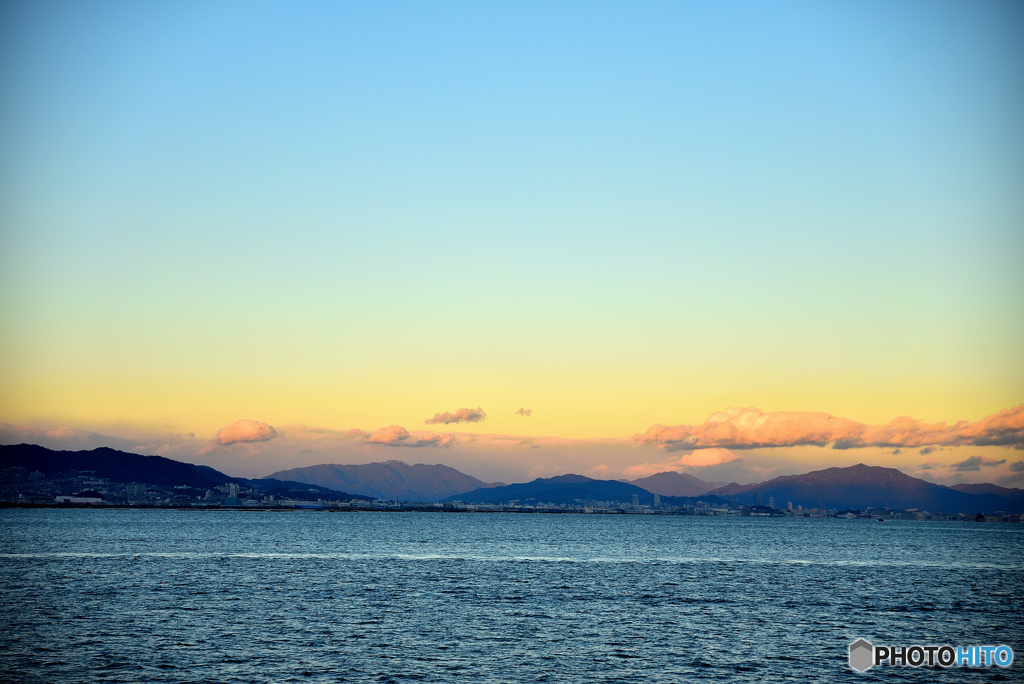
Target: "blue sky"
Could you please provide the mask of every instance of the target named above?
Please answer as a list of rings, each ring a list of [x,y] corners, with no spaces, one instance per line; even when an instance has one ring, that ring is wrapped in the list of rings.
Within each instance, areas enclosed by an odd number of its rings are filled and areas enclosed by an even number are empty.
[[[535,406],[530,423],[490,418],[493,429],[586,438],[642,433],[652,421],[695,424],[727,406],[823,411],[877,424],[903,414],[930,421],[977,420],[1019,403],[1024,380],[1022,356],[1024,180],[1024,10],[1018,2],[939,2],[509,3],[6,3],[0,10],[0,309],[0,420],[19,425],[128,425],[206,435],[237,419],[371,429],[465,406]]]

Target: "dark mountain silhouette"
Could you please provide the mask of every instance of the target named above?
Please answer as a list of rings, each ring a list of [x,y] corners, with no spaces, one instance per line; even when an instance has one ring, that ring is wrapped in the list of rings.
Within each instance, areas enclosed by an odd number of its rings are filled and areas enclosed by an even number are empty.
[[[992,484],[982,483],[977,484],[961,484],[953,485],[949,488],[962,492],[970,494],[992,494],[1014,500],[1024,499],[1024,489],[1016,488],[1007,488]]]
[[[522,503],[601,501],[631,503],[635,493],[643,505],[653,504],[653,492],[634,483],[593,479],[579,475],[566,475],[510,485],[488,484],[444,465],[410,465],[397,461],[359,465],[324,465],[283,471],[262,479],[235,478],[209,467],[180,462],[158,456],[146,456],[103,447],[87,451],[54,451],[35,444],[0,445],[0,471],[17,466],[52,477],[71,470],[94,472],[96,476],[118,483],[139,483],[159,487],[189,486],[200,492],[231,482],[251,487],[261,494],[274,494],[280,498],[341,500],[375,497],[413,501],[461,500],[472,503],[502,503],[516,500]],[[663,505],[680,505],[701,500],[714,504],[735,498],[741,504],[753,504],[758,492],[764,505],[773,496],[778,509],[791,502],[796,506],[853,509],[877,508],[916,509],[947,513],[1024,512],[1024,491],[990,484],[964,484],[946,487],[906,475],[896,469],[859,464],[848,468],[830,468],[748,485],[730,484],[688,497],[661,495]]]
[[[269,476],[324,487],[339,488],[367,496],[391,500],[397,499],[405,501],[436,501],[481,488],[496,486],[502,483],[489,484],[445,465],[409,464],[396,460],[358,465],[325,464],[280,471]]]
[[[721,496],[728,496],[745,491],[751,485],[742,485],[738,483],[732,482],[713,489],[712,491]]]
[[[10,467],[24,467],[31,471],[37,470],[50,477],[71,470],[95,472],[96,476],[120,483],[142,483],[166,487],[185,485],[197,488],[207,488],[229,482],[242,482],[237,478],[232,478],[211,468],[176,461],[159,456],[145,456],[104,447],[83,451],[56,451],[32,444],[0,445],[0,469]]]
[[[765,482],[746,485],[730,484],[711,491],[708,495],[716,495],[728,499],[735,497],[741,504],[755,503],[755,494],[759,492],[765,505],[772,496],[776,501],[776,507],[785,507],[788,501],[795,506],[849,509],[879,508],[906,509],[916,508],[933,512],[954,513],[971,513],[1000,511],[1019,512],[1024,509],[1024,500],[1015,500],[989,493],[971,494],[909,476],[896,469],[860,464],[844,468],[830,468],[800,475],[784,476]]]
[[[571,504],[589,500],[631,503],[634,494],[638,494],[640,504],[653,505],[653,493],[632,484],[619,481],[597,480],[579,475],[569,474],[550,478],[540,478],[530,482],[476,490],[460,495],[449,497],[450,501],[458,500],[469,503],[505,503],[513,501],[524,503],[548,502],[558,504]]]
[[[30,472],[39,471],[50,478],[69,471],[93,471],[96,476],[117,483],[137,483],[160,487],[188,486],[201,491],[231,482],[252,487],[263,495],[276,488],[291,498],[308,498],[310,494],[318,494],[318,498],[344,500],[361,497],[324,487],[312,493],[308,483],[263,479],[252,480],[229,476],[208,466],[185,463],[159,456],[146,456],[104,447],[86,451],[59,451],[32,444],[0,445],[0,470],[12,467],[23,467]]]
[[[723,483],[709,483],[687,473],[681,473],[673,471],[666,471],[642,478],[630,481],[629,482],[648,491],[662,496],[683,497],[690,497],[699,496],[718,487]]]

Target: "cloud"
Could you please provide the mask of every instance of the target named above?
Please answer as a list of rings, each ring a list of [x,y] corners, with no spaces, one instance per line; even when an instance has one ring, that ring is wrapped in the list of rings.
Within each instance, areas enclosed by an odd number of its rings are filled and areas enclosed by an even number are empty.
[[[709,448],[700,450],[681,456],[679,460],[681,465],[695,467],[705,467],[724,464],[735,461],[740,460],[740,457],[727,449],[721,448]]]
[[[411,433],[401,426],[391,425],[379,429],[364,438],[365,443],[399,447],[436,447],[440,446],[447,447],[455,441],[454,435],[440,435],[433,433]]]
[[[755,408],[732,408],[712,414],[702,425],[652,426],[643,434],[634,435],[633,440],[642,444],[652,444],[667,451],[688,450],[711,447],[739,449],[802,446],[831,446],[836,449],[869,447],[986,446],[1012,446],[1024,449],[1024,403],[972,423],[963,420],[951,425],[944,423],[928,424],[906,416],[897,418],[886,425],[873,426],[824,413],[791,411],[765,412]]]
[[[0,424],[0,444],[32,443],[58,450],[86,450],[101,447],[108,447],[135,453],[158,454],[177,447],[188,446],[193,447],[200,443],[195,439],[194,433],[182,434],[170,433],[156,434],[133,427],[120,427],[119,434],[109,434],[72,427],[56,426],[51,427],[4,424]]]
[[[312,427],[303,425],[292,425],[286,427],[284,430],[289,437],[311,440],[346,441],[360,441],[364,439],[368,433],[359,429],[337,430],[325,428]]]
[[[677,458],[671,458],[659,463],[647,463],[631,466],[624,470],[624,474],[629,478],[634,479],[668,471],[681,471],[687,467],[696,468],[702,468],[740,461],[739,456],[727,449],[721,448],[711,448],[698,450],[682,455]]]
[[[974,471],[978,471],[983,467],[992,467],[1006,463],[1006,459],[999,460],[984,458],[980,456],[972,456],[965,460],[952,464],[953,470],[959,472]]]
[[[0,442],[5,444],[26,443],[45,445],[53,445],[53,448],[58,448],[74,450],[94,448],[98,446],[106,446],[110,440],[107,436],[95,432],[68,427],[45,427],[17,426],[6,423],[0,426]]]
[[[1010,474],[1001,477],[997,479],[1000,484],[1006,486],[1013,486],[1024,481],[1024,461],[1018,461],[1010,464],[1009,468]]]
[[[445,424],[465,422],[483,422],[486,418],[486,413],[480,408],[475,409],[461,408],[453,413],[446,412],[442,413],[437,413],[431,418],[425,419],[424,424]]]
[[[520,408],[515,414],[526,417],[530,417],[532,414],[532,409],[524,408]]]
[[[249,442],[263,442],[271,440],[278,436],[277,431],[269,424],[253,420],[243,419],[222,428],[216,433],[214,440],[217,444],[224,445]]]

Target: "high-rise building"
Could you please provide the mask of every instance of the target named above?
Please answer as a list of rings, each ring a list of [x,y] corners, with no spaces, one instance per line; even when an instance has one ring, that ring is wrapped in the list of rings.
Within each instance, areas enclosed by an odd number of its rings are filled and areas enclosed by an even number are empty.
[[[634,507],[639,507],[639,495],[637,494],[633,494],[632,497],[632,502]]]
[[[761,506],[762,500],[761,493],[755,493],[755,506]]]
[[[655,493],[654,498],[654,507],[659,509],[660,505],[660,495]]]
[[[787,509],[790,511],[794,510],[793,509],[793,505],[791,501],[789,502],[787,502]]]
[[[775,508],[775,501],[774,497],[769,497],[769,507],[773,509]]]

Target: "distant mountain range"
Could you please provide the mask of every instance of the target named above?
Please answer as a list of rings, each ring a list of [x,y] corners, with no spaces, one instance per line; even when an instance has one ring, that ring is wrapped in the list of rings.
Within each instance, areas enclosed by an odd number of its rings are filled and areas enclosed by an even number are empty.
[[[687,473],[681,473],[673,471],[665,471],[651,476],[630,481],[630,483],[662,496],[685,497],[699,496],[727,483],[721,482],[709,483]]]
[[[517,484],[487,483],[445,465],[406,464],[400,461],[354,465],[321,465],[280,471],[264,479],[234,478],[207,466],[184,463],[158,456],[145,456],[102,447],[88,451],[56,451],[32,444],[0,445],[0,470],[18,466],[50,476],[71,470],[93,471],[97,476],[118,483],[141,483],[163,487],[187,486],[208,490],[230,482],[248,485],[258,492],[291,498],[314,495],[326,499],[377,498],[422,501],[460,500],[471,503],[539,502],[572,503],[591,500],[631,503],[635,494],[641,504],[650,505],[656,492],[666,506],[693,502],[698,498],[712,504],[734,500],[743,504],[754,504],[759,493],[764,506],[773,498],[778,509],[788,505],[842,509],[889,508],[898,510],[917,509],[950,514],[959,513],[1024,512],[1024,491],[987,484],[961,484],[950,487],[930,483],[889,468],[861,464],[844,468],[831,468],[747,485],[708,483],[690,475],[668,472],[629,482],[596,479],[570,474]]]
[[[185,463],[158,456],[146,456],[104,447],[86,451],[58,451],[31,444],[0,445],[0,470],[12,467],[21,467],[31,472],[38,471],[50,477],[69,471],[92,471],[98,477],[122,484],[138,483],[161,487],[188,486],[199,490],[210,489],[229,483],[245,484],[264,495],[271,494],[281,498],[308,498],[312,494],[317,498],[344,500],[355,498],[369,498],[323,487],[313,487],[306,483],[267,478],[253,480],[229,476],[208,466]]]
[[[576,504],[587,501],[632,504],[635,494],[640,505],[652,506],[655,494],[634,484],[612,480],[598,480],[575,474],[568,474],[549,478],[539,478],[527,483],[522,483],[477,490],[461,495],[449,497],[448,501],[461,501],[467,503],[488,503],[492,504],[515,503],[535,505],[539,503]],[[669,507],[696,503],[696,497],[683,497],[661,496],[661,502]],[[701,496],[701,500],[714,505],[725,504],[726,500],[713,496]]]
[[[805,474],[779,477],[769,481],[745,485],[731,484],[711,490],[708,494],[730,499],[734,498],[744,504],[755,504],[755,494],[761,494],[761,503],[767,505],[770,496],[775,498],[776,507],[783,508],[789,502],[806,507],[823,506],[842,509],[888,508],[904,510],[913,508],[946,513],[971,513],[1001,511],[1018,513],[1024,511],[1024,498],[1000,495],[997,491],[1016,492],[992,485],[959,485],[955,488],[934,484],[907,475],[896,469],[859,464],[844,468],[830,468]]]
[[[1006,498],[1016,500],[1024,499],[1024,489],[1016,488],[1006,488],[992,484],[982,483],[977,484],[959,484],[951,486],[951,489],[962,492],[972,494],[994,494]]]
[[[535,503],[539,501],[570,504],[579,501],[593,500],[602,501],[631,502],[633,495],[637,495],[641,504],[651,505],[653,501],[653,493],[630,483],[608,480],[596,480],[580,475],[569,474],[548,478],[540,478],[527,483],[522,483],[477,490],[450,497],[449,500],[457,500],[469,503],[506,503],[510,502]]]
[[[504,483],[489,484],[444,465],[409,464],[397,460],[357,465],[325,464],[274,472],[270,477],[344,490],[381,499],[431,502],[478,489],[500,486]]]

